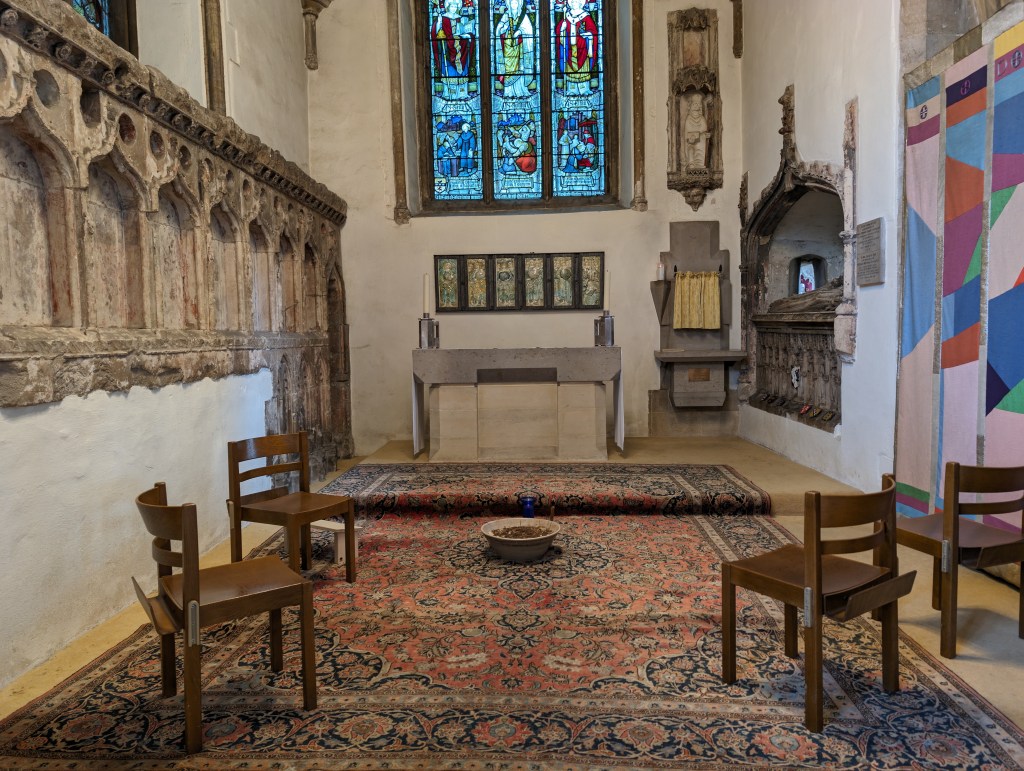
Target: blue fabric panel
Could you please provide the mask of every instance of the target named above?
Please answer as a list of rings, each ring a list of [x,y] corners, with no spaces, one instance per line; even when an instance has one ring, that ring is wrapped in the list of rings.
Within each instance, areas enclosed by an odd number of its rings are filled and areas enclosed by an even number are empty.
[[[936,236],[915,210],[907,208],[907,231],[901,345],[901,358],[909,354],[926,334],[930,334],[934,324],[934,304],[936,281]]]
[[[940,93],[940,77],[935,77],[929,81],[907,92],[907,107],[910,108],[920,106]]]
[[[1018,95],[1024,93],[1024,71],[1018,71],[1007,76],[996,82],[994,88],[994,103],[998,105]]]
[[[1024,96],[1024,92],[998,104],[995,110],[995,117],[993,131],[993,152],[997,154],[1024,154]],[[1024,85],[1024,77],[1013,76],[1012,79]]]
[[[976,277],[969,282],[942,300],[942,334],[941,339],[944,341],[956,336],[978,322],[980,318],[980,277]]]
[[[1007,386],[1007,391],[1011,390],[1024,379],[1024,285],[1019,285],[989,301],[988,332],[988,362]]]
[[[955,125],[947,128],[946,143],[946,155],[966,164],[981,169],[985,169],[986,131],[986,113],[982,111]]]

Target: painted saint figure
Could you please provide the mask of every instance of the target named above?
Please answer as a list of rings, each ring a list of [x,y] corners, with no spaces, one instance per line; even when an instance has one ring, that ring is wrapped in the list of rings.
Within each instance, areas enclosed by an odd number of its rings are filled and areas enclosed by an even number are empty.
[[[591,79],[598,68],[598,29],[593,17],[585,8],[586,0],[568,0],[564,17],[558,24],[556,30],[557,58],[559,70],[565,78],[565,91],[567,95],[591,95]]]
[[[560,153],[562,160],[560,167],[563,172],[570,173],[578,173],[592,170],[595,151],[594,139],[587,130],[584,122],[577,116],[572,116],[564,122],[564,129],[559,137]]]
[[[464,100],[469,98],[469,71],[474,57],[475,39],[472,29],[462,16],[462,0],[444,0],[444,13],[436,18],[431,28],[431,38],[436,71],[441,81],[443,98],[451,100]]]
[[[502,95],[504,99],[530,98],[532,94],[528,88],[534,74],[525,70],[534,63],[534,27],[523,0],[507,0],[506,9],[495,28],[495,32],[502,56]]]
[[[477,139],[468,122],[463,122],[457,142],[457,146],[459,151],[459,174],[472,174],[476,167],[476,162]]]
[[[710,134],[704,111],[703,96],[699,93],[694,93],[688,99],[688,112],[683,126],[684,141],[685,165],[687,169],[694,168],[702,168],[706,166],[707,145]]]
[[[511,125],[500,130],[499,141],[502,152],[503,158],[499,168],[504,173],[520,172],[526,174],[532,174],[537,168],[536,150],[532,137],[532,124],[528,123],[518,127]]]

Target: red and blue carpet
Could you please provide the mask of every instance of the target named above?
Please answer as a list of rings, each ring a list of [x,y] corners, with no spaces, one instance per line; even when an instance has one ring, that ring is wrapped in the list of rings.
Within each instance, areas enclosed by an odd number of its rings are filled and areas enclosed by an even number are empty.
[[[602,463],[563,464],[513,463],[359,464],[330,483],[322,492],[353,496],[361,515],[378,516],[388,513],[489,514],[502,517],[519,513],[519,497],[529,495],[538,498],[538,512],[553,504],[559,513],[588,514],[612,513],[713,514],[770,514],[772,505],[768,494],[728,466],[699,464],[624,464]]]
[[[901,641],[902,691],[889,695],[880,687],[878,626],[869,620],[826,625],[826,729],[817,735],[802,726],[803,681],[801,661],[783,656],[781,607],[755,594],[739,592],[739,682],[727,687],[720,680],[720,561],[774,548],[792,538],[768,517],[648,515],[565,517],[554,549],[538,564],[505,564],[489,553],[479,530],[482,518],[441,515],[385,516],[364,530],[358,584],[346,584],[341,568],[329,565],[327,540],[317,540],[315,555],[319,709],[302,711],[294,618],[287,618],[285,672],[269,672],[266,623],[261,618],[213,629],[204,637],[204,753],[187,759],[180,750],[183,721],[181,698],[160,698],[157,637],[145,628],[41,698],[0,723],[0,769],[413,769],[734,769],[738,767],[915,768],[1016,768],[1024,764],[1024,734],[908,638]],[[281,540],[273,538],[261,551],[277,551]]]

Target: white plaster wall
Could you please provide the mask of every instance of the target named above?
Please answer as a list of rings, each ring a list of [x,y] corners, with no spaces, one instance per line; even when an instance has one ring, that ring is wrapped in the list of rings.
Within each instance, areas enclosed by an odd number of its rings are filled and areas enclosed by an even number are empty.
[[[775,0],[744,4],[745,46],[743,64],[744,164],[748,170],[751,207],[774,177],[779,164],[781,107],[777,102],[788,84],[795,84],[795,124],[797,145],[803,160],[841,163],[846,103],[856,97],[859,107],[857,162],[856,221],[863,222],[882,217],[885,231],[885,284],[857,289],[857,349],[854,361],[843,366],[842,425],[837,438],[818,431],[800,431],[787,421],[744,406],[741,412],[741,435],[863,489],[878,489],[881,473],[892,470],[898,326],[898,261],[900,113],[899,56],[899,4],[886,0]]]
[[[685,0],[653,0],[645,4],[646,131],[648,212],[621,210],[596,212],[420,217],[401,227],[393,222],[394,192],[386,16],[377,4],[349,4],[322,14],[318,26],[320,69],[310,74],[310,122],[311,164],[316,178],[345,196],[350,208],[342,235],[351,351],[354,437],[358,454],[370,453],[388,440],[411,437],[411,350],[417,343],[417,319],[422,311],[422,276],[431,273],[434,253],[604,250],[611,275],[612,310],[616,318],[616,341],[623,349],[627,436],[646,436],[648,390],[658,388],[658,369],[652,354],[658,343],[658,328],[649,289],[661,252],[668,250],[668,222],[691,220],[721,220],[720,246],[731,251],[735,294],[733,328],[738,345],[738,194],[741,166],[740,64],[732,55],[732,2],[721,0],[705,3],[718,11],[723,100],[725,189],[713,192],[695,214],[677,192],[666,189],[668,88],[667,13],[693,5]],[[441,315],[442,347],[592,346],[594,312]],[[627,203],[632,197],[630,177],[623,181]]]
[[[85,398],[72,397],[54,405],[0,410],[0,467],[4,468],[3,537],[0,541],[0,586],[5,587],[0,622],[0,688],[86,631],[136,600],[129,576],[135,575],[147,591],[156,588],[156,568],[150,554],[151,540],[134,505],[134,497],[157,481],[166,481],[171,503],[195,502],[198,509],[201,552],[224,539],[229,531],[224,502],[227,492],[227,441],[265,434],[264,404],[273,395],[269,369],[256,374],[154,389],[133,388],[129,393],[94,392]]]
[[[143,63],[157,68],[178,85],[186,89],[193,98],[203,105],[207,105],[204,60],[204,40],[201,4],[200,0],[137,0],[136,6],[139,49],[139,60]]]
[[[309,154],[307,80],[303,18],[298,0],[224,0],[222,7],[225,62],[227,112],[238,124],[308,172]],[[349,9],[342,7],[327,10],[326,15],[346,16]]]

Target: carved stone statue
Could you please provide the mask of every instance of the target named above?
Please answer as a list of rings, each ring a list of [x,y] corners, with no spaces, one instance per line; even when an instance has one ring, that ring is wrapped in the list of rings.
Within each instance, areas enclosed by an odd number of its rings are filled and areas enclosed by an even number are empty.
[[[710,134],[708,127],[708,123],[705,115],[702,95],[698,92],[688,96],[688,112],[684,124],[684,140],[685,168],[688,170],[696,168],[702,168],[706,166],[708,140]]]

